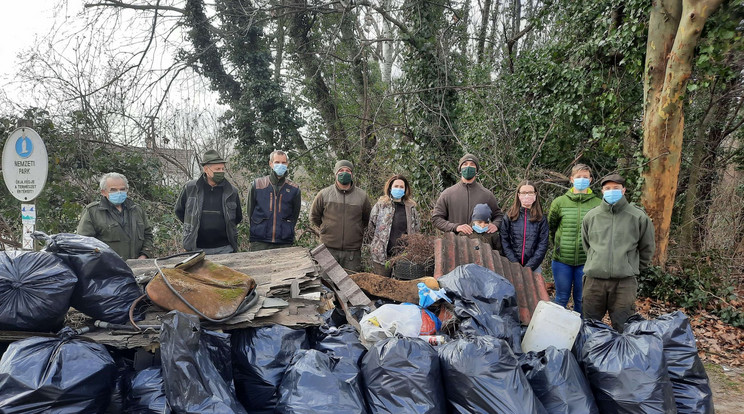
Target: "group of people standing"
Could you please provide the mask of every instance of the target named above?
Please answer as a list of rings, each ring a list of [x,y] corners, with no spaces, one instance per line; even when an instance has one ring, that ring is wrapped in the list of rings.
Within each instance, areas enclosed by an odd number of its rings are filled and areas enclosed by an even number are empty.
[[[625,199],[625,180],[615,173],[601,179],[602,198],[589,189],[592,179],[590,168],[582,163],[573,167],[570,179],[572,187],[552,202],[547,217],[543,212],[537,185],[526,179],[516,187],[512,203],[504,215],[494,194],[477,181],[480,165],[476,155],[467,154],[459,160],[460,181],[440,193],[432,213],[432,224],[441,231],[483,240],[511,260],[540,273],[550,242],[553,246],[551,267],[556,288],[555,302],[565,307],[573,294],[573,309],[588,318],[601,319],[608,310],[614,327],[619,330],[630,315],[634,313],[638,273],[649,265],[654,252],[654,229],[648,215]],[[419,233],[421,224],[409,181],[402,175],[394,175],[387,180],[380,199],[372,206],[366,192],[355,185],[353,162],[341,160],[334,165],[334,182],[316,195],[309,212],[310,222],[317,227],[321,241],[342,267],[354,271],[362,270],[362,245],[369,244],[374,273],[389,276],[392,270],[386,265],[402,235]],[[208,254],[238,252],[237,225],[244,219],[238,190],[225,178],[226,162],[215,150],[209,150],[202,157],[200,177],[185,184],[175,206],[176,217],[183,223],[183,248],[188,251],[203,250]],[[287,178],[289,159],[285,152],[276,150],[269,155],[269,174],[252,181],[246,210],[250,221],[250,251],[291,246],[295,240],[295,228],[301,210],[301,192],[299,186]],[[100,181],[101,199],[85,207],[77,233],[102,239],[125,259],[152,257],[152,231],[143,210],[127,197],[128,181],[122,174],[108,173]]]

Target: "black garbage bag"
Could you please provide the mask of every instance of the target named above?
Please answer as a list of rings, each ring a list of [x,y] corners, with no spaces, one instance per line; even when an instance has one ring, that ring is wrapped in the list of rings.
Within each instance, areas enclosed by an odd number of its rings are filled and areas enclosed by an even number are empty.
[[[284,375],[279,388],[279,399],[276,409],[276,413],[288,414],[333,413],[343,414],[366,413],[365,401],[361,388],[361,376],[358,366],[348,359],[340,358],[315,350],[298,350],[293,357],[291,362]]]
[[[73,338],[67,330],[60,338],[48,337],[34,337],[12,343],[0,361],[0,413],[6,414],[67,413],[104,413],[109,405],[117,374],[117,368],[113,359],[104,346],[88,340]]]
[[[506,341],[489,336],[480,336],[468,338],[461,338],[438,347],[442,370],[442,378],[448,406],[451,413],[503,413],[526,414],[535,413],[542,414],[546,412],[532,390],[514,354]]]
[[[265,327],[240,329],[232,331],[231,343],[232,347],[233,372],[238,400],[252,413],[273,413],[278,400],[278,389],[285,371],[296,351],[309,348],[306,332],[302,330],[296,330],[280,325],[274,325]]]
[[[70,305],[70,300],[78,278],[60,259],[46,252],[28,252],[0,251],[0,330],[43,331],[56,331],[61,327]]]
[[[606,330],[611,331],[615,331],[612,327],[600,321],[592,319],[582,319],[582,324],[577,335],[572,348],[572,352],[580,367],[584,372],[584,362],[582,358],[582,351],[584,344],[590,336],[597,332]]]
[[[460,265],[449,273],[438,279],[441,288],[445,288],[449,296],[454,299],[455,315],[461,318],[479,314],[492,314],[510,318],[519,322],[519,314],[515,288],[507,279],[488,269],[475,264]]]
[[[314,348],[319,351],[332,354],[338,357],[349,358],[354,364],[358,365],[361,361],[361,359],[367,350],[361,343],[359,339],[359,334],[353,326],[349,325],[345,325],[338,327],[332,327],[324,326],[320,328],[320,332],[325,336],[317,342]]]
[[[463,333],[466,337],[475,336],[490,336],[507,341],[511,348],[515,354],[521,354],[522,350],[521,346],[522,330],[521,324],[510,317],[502,317],[498,315],[486,314],[472,315],[464,319],[460,322],[459,331]]]
[[[711,391],[706,371],[698,353],[693,332],[687,317],[682,311],[676,311],[670,314],[660,316],[653,320],[644,320],[626,324],[624,332],[637,334],[642,333],[654,333],[662,339],[664,354],[667,364],[668,372],[672,385],[678,413],[683,414],[692,413],[713,414],[714,410]]]
[[[661,339],[654,335],[645,334],[637,335],[625,333],[621,334],[613,330],[601,330],[592,334],[586,341],[582,350],[582,358],[585,364],[585,373],[593,392],[597,406],[602,413],[638,414],[645,413],[677,413],[672,386],[668,373]]]
[[[67,266],[71,268],[76,275],[78,280],[74,293],[71,299],[71,305],[78,310],[95,319],[118,324],[126,324],[129,320],[129,309],[131,305],[142,293],[136,282],[132,272],[123,259],[103,242],[94,238],[73,234],[62,233],[50,236],[36,232],[33,237],[45,240],[47,244],[44,250],[52,253],[64,261]]]
[[[225,383],[229,385],[231,392],[235,395],[235,388],[233,378],[233,370],[231,350],[231,335],[203,329],[200,338],[199,337],[201,349],[205,351],[208,357],[213,363]]]
[[[538,352],[530,352],[519,357],[520,366],[531,386],[533,391],[548,413],[563,414],[599,414],[590,386],[572,353],[566,349],[560,350],[550,345],[546,350]]]
[[[179,413],[247,413],[238,402],[230,384],[226,382],[222,374],[211,358],[212,353],[200,338],[204,333],[200,327],[198,316],[171,310],[163,319],[160,337],[162,370],[166,397],[173,410]]]
[[[160,367],[149,367],[138,372],[132,377],[128,395],[126,401],[126,412],[129,414],[171,414],[172,412],[166,398],[165,393],[162,371]]]
[[[426,414],[447,413],[447,408],[441,381],[440,365],[437,351],[427,342],[417,338],[387,338],[376,343],[362,359],[361,371],[366,388],[365,393],[370,413],[409,413]]]
[[[114,385],[114,389],[112,391],[110,402],[105,414],[120,414],[124,413],[124,409],[126,397],[129,392],[129,385],[133,371],[132,367],[133,361],[127,359],[115,353],[112,353],[117,367],[117,372]]]

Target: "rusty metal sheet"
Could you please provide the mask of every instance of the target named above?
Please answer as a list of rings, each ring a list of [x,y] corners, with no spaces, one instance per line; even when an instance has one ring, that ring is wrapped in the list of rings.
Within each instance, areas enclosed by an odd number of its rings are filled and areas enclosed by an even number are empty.
[[[540,300],[550,300],[542,275],[533,273],[531,269],[512,262],[492,249],[488,244],[476,239],[472,239],[462,236],[458,236],[453,233],[447,233],[435,241],[435,258],[434,277],[438,278],[454,270],[458,266],[473,263],[483,266],[503,276],[513,284],[515,288],[519,309],[520,319],[523,324],[528,324],[537,305]]]

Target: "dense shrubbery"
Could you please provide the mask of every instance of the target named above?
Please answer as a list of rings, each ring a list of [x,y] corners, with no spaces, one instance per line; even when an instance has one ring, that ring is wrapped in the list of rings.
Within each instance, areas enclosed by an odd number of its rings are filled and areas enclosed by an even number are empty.
[[[639,295],[662,300],[691,311],[700,310],[708,310],[718,315],[723,321],[739,327],[744,327],[744,315],[739,289],[740,282],[735,274],[737,263],[736,259],[725,257],[720,252],[714,251],[691,252],[682,257],[673,258],[674,263],[668,265],[665,271],[658,267],[653,267],[642,273],[639,278]],[[741,269],[737,277],[741,278]],[[742,267],[740,259],[738,267]]]

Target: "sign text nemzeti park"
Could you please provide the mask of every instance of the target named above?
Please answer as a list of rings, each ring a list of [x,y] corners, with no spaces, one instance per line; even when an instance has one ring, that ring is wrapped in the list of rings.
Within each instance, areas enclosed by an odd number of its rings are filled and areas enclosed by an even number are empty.
[[[42,191],[47,177],[48,167],[48,154],[44,143],[38,133],[29,127],[21,127],[12,132],[4,145],[2,157],[2,169],[4,181],[11,194],[20,201],[29,201],[35,199]]]

